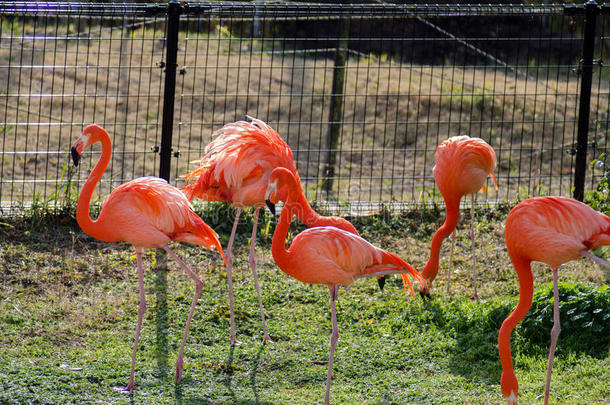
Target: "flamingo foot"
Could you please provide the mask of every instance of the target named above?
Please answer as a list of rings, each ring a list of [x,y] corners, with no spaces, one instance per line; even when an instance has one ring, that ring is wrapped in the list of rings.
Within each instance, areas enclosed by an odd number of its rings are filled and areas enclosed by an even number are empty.
[[[267,342],[272,343],[276,343],[275,341],[271,339],[269,335],[265,333],[264,337],[263,338],[262,344],[266,344]]]
[[[236,337],[231,337],[231,345],[240,345],[242,342],[236,339]]]
[[[134,383],[130,383],[125,387],[113,387],[113,389],[120,392],[129,393],[133,391],[134,389]]]

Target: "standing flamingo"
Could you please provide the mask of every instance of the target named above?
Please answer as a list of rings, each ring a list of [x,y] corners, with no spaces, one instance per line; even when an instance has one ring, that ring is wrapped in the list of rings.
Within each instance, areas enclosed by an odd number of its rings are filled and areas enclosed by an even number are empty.
[[[250,241],[249,263],[252,270],[263,327],[263,342],[271,341],[267,329],[262,301],[259,289],[254,252],[257,227],[260,208],[264,206],[264,195],[270,173],[275,167],[283,167],[292,172],[296,179],[300,193],[300,209],[297,215],[307,227],[330,225],[338,227],[352,233],[358,234],[353,225],[343,218],[319,216],[308,204],[301,187],[299,177],[291,149],[278,133],[263,121],[251,118],[252,122],[240,121],[226,125],[214,134],[215,138],[205,149],[205,154],[200,163],[199,167],[187,175],[183,190],[190,201],[195,197],[209,201],[223,201],[233,205],[237,210],[227,250],[230,316],[230,339],[232,344],[238,343],[235,330],[232,272],[232,248],[237,226],[242,209],[251,205],[255,208],[252,235]],[[196,180],[188,184],[191,179]]]
[[[92,220],[88,211],[93,191],[110,161],[112,150],[111,140],[108,134],[101,126],[89,125],[71,147],[71,153],[74,164],[78,165],[83,149],[97,142],[102,143],[102,153],[81,191],[77,204],[76,219],[83,232],[99,240],[109,242],[124,241],[132,244],[136,251],[140,298],[138,310],[138,319],[133,350],[129,384],[124,390],[133,391],[136,354],[143,317],[146,309],[142,263],[142,252],[144,248],[157,248],[161,247],[169,253],[195,282],[195,294],[192,301],[176,365],[175,382],[179,381],[182,375],[184,347],[195,307],[203,287],[203,283],[197,276],[167,245],[171,241],[182,241],[217,250],[224,259],[224,255],[217,234],[194,213],[190,204],[182,192],[162,179],[153,177],[144,177],[133,180],[114,189],[104,202],[97,220]]]
[[[411,274],[425,289],[426,283],[418,271],[397,256],[374,246],[359,236],[331,226],[310,228],[298,234],[293,240],[288,251],[285,246],[288,229],[293,216],[301,208],[293,190],[298,190],[299,186],[292,172],[284,168],[276,168],[270,175],[265,197],[270,210],[274,213],[275,209],[272,201],[277,201],[280,194],[288,192],[272,241],[272,254],[275,261],[282,271],[302,282],[314,284],[325,284],[329,287],[331,309],[332,329],[329,359],[327,373],[325,404],[329,404],[331,378],[335,347],[338,337],[338,332],[335,302],[340,285],[349,285],[357,278],[390,274],[400,274],[405,284],[413,291],[410,280],[406,274]]]
[[[474,231],[474,194],[483,187],[487,177],[491,174],[496,190],[497,184],[493,171],[497,163],[496,155],[492,147],[481,139],[464,135],[452,137],[442,142],[437,148],[435,154],[435,164],[433,171],[436,184],[444,198],[446,207],[446,220],[433,236],[429,258],[424,267],[422,275],[430,285],[436,277],[439,269],[440,250],[443,240],[452,233],[452,239],[447,280],[447,293],[450,289],[450,276],[456,229],[459,217],[459,208],[461,199],[464,195],[471,194],[472,201],[471,210],[471,226],[470,235],[472,240],[474,299],[478,299]]]
[[[522,201],[510,211],[507,217],[505,227],[505,239],[508,252],[518,277],[520,289],[519,301],[516,307],[503,323],[500,329],[498,341],[499,351],[502,366],[501,389],[509,405],[517,405],[518,382],[513,369],[510,347],[510,337],[514,328],[524,317],[531,307],[533,292],[533,279],[530,262],[536,261],[548,264],[552,268],[554,288],[554,323],[552,327],[545,390],[544,405],[548,403],[552,365],[557,339],[560,332],[558,284],[558,267],[562,264],[586,256],[609,268],[610,264],[587,251],[610,244],[610,218],[594,210],[585,204],[565,197],[535,197]]]

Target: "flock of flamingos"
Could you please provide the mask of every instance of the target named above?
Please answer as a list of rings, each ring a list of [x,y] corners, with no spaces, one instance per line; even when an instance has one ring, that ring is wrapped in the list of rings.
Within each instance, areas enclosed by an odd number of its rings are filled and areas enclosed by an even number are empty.
[[[142,255],[143,248],[164,248],[195,282],[195,290],[176,365],[175,382],[182,377],[184,347],[194,311],[203,287],[202,280],[167,246],[170,241],[181,241],[217,250],[227,265],[230,311],[230,339],[232,344],[239,344],[235,332],[231,251],[241,210],[249,205],[255,208],[249,260],[258,297],[263,329],[263,342],[272,341],[267,330],[254,259],[254,249],[259,211],[266,204],[273,213],[276,202],[283,201],[284,205],[272,238],[272,255],[280,270],[302,282],[327,285],[329,289],[332,327],[325,396],[325,404],[329,403],[334,353],[339,334],[335,306],[339,286],[351,284],[356,278],[376,276],[382,289],[385,275],[400,274],[404,287],[414,295],[409,275],[418,282],[421,294],[426,297],[438,272],[441,243],[457,228],[461,196],[477,193],[496,166],[496,156],[492,147],[479,138],[458,135],[440,143],[435,154],[434,178],[446,204],[446,220],[433,236],[430,255],[421,273],[396,255],[374,246],[360,236],[354,226],[343,218],[321,216],[310,207],[303,192],[291,149],[272,128],[262,121],[253,119],[227,124],[215,133],[215,139],[207,146],[199,167],[187,175],[186,186],[181,190],[156,177],[142,177],[119,186],[106,198],[97,219],[91,219],[89,209],[92,193],[111,159],[112,149],[110,137],[101,126],[88,125],[70,149],[73,160],[77,166],[83,149],[97,142],[102,143],[102,153],[81,191],[76,211],[77,221],[84,232],[101,241],[131,243],[136,251],[140,299],[129,383],[124,390],[133,391],[136,354],[142,321],[146,308],[143,280]],[[558,302],[558,266],[584,255],[609,268],[609,263],[587,251],[610,243],[610,218],[575,200],[563,197],[534,197],[521,202],[509,212],[505,226],[506,247],[519,279],[520,295],[517,306],[503,323],[499,332],[499,353],[502,367],[501,390],[509,405],[517,404],[518,386],[510,351],[510,337],[513,330],[530,309],[533,291],[532,261],[546,263],[552,268],[554,285],[554,325],[552,329],[545,389],[545,405],[548,401],[553,357],[560,328]],[[196,197],[208,201],[223,201],[236,206],[237,212],[225,256],[217,235],[193,210],[189,201]],[[290,248],[286,249],[287,230],[294,215],[309,228],[293,238]],[[476,298],[476,264],[475,260],[475,294]]]

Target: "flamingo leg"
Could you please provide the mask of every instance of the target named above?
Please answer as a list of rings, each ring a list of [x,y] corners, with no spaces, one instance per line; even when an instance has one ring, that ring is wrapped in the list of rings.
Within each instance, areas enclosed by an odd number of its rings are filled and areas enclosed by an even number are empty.
[[[477,271],[476,266],[477,262],[476,260],[475,243],[474,224],[475,220],[474,213],[474,207],[475,195],[471,193],[471,225],[470,234],[472,242],[472,246],[473,268],[473,275],[474,293],[470,300],[478,300],[477,285]]]
[[[447,275],[447,287],[446,291],[448,295],[450,292],[450,283],[452,272],[453,258],[455,242],[456,235],[456,231],[454,229],[451,235],[451,243],[449,259],[449,263]]]
[[[230,338],[231,344],[238,344],[240,343],[236,338],[235,318],[234,313],[234,296],[233,291],[232,268],[232,249],[238,223],[241,211],[241,208],[237,208],[236,212],[233,226],[231,234],[225,254],[227,262],[228,293],[229,297],[230,315]]]
[[[166,245],[163,247],[181,266],[193,280],[195,284],[195,291],[186,324],[176,365],[175,382],[178,383],[182,377],[184,349],[190,325],[197,302],[201,294],[203,287],[203,283],[191,269]]]
[[[610,262],[607,261],[593,254],[586,250],[584,250],[580,253],[583,257],[587,257],[594,261],[600,265],[606,267],[606,268],[610,268]]]
[[[255,256],[255,245],[257,228],[260,208],[259,207],[255,207],[254,217],[253,222],[253,227],[252,234],[250,242],[249,263],[252,270],[257,297],[262,320],[263,332],[263,343],[266,343],[268,341],[273,343],[273,341],[270,337],[267,331],[264,309],[260,292],[257,273],[256,269]]]
[[[554,302],[553,311],[554,323],[551,332],[551,342],[549,350],[549,354],[546,379],[545,390],[544,405],[548,405],[550,386],[551,377],[553,360],[557,341],[561,329],[560,324],[560,318],[558,302],[559,302],[558,287],[558,268],[553,268],[553,286]]]
[[[146,310],[146,306],[143,276],[142,257],[142,249],[136,247],[137,266],[140,296],[140,300],[138,308],[138,318],[133,349],[129,385],[123,390],[128,391],[132,391],[134,388],[134,381],[135,367],[136,355],[143,317]]]
[[[339,286],[338,284],[334,284],[329,287],[331,310],[332,329],[331,338],[330,351],[328,363],[327,377],[326,388],[325,401],[325,405],[329,404],[333,362],[336,343],[339,337],[337,322],[335,303],[336,297],[338,292]]]

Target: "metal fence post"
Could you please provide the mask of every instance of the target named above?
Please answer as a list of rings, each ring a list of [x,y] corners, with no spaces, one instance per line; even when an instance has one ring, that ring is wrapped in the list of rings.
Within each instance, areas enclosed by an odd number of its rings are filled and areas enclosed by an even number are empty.
[[[590,106],[593,66],[593,61],[597,16],[600,10],[596,0],[589,0],[585,5],[585,17],[584,22],[583,45],[581,79],[578,122],[577,141],[574,180],[574,191],[573,196],[575,200],[583,201],[584,197],[584,189],[587,163],[586,163],[588,144],[588,138],[590,111]]]
[[[177,0],[172,0],[168,3],[167,14],[166,53],[164,91],[160,155],[159,177],[169,181],[171,163],[175,92],[179,25],[179,20],[182,7]],[[155,293],[156,297],[155,308],[156,338],[156,349],[157,365],[161,376],[166,375],[168,352],[168,344],[167,285],[167,259],[165,249],[156,249],[156,265],[154,270],[155,278]]]
[[[169,181],[171,161],[175,94],[178,42],[179,19],[182,8],[178,0],[171,0],[168,5],[166,48],[165,76],[161,139],[160,156],[159,177]]]
[[[335,54],[335,58],[333,72],[333,77],[329,117],[329,128],[328,135],[326,164],[323,170],[324,177],[322,188],[329,198],[332,191],[335,172],[336,158],[338,143],[342,125],[343,113],[343,109],[345,70],[345,66],[347,58],[347,51],[349,36],[349,29],[350,23],[349,19],[342,19],[339,29],[340,31],[340,37]]]

